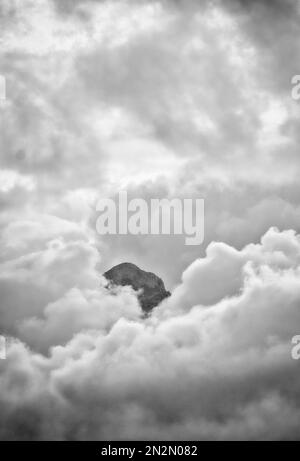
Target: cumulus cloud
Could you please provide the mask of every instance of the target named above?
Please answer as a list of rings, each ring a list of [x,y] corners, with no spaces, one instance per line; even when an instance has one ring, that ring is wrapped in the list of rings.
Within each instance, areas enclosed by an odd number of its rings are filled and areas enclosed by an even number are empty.
[[[292,231],[288,231],[280,235],[276,229],[270,229],[263,237],[258,245],[251,244],[239,251],[223,243],[211,242],[206,251],[206,258],[198,259],[185,270],[182,277],[182,283],[174,290],[173,297],[177,304],[192,307],[196,302],[208,306],[220,301],[227,296],[231,296],[238,295],[242,288],[245,276],[249,271],[256,270],[265,263],[270,271],[270,276],[272,276],[274,270],[286,270],[291,267],[296,267],[300,264],[299,243],[299,237]],[[214,289],[211,288],[213,284]]]
[[[291,77],[299,72],[299,8],[294,1],[190,1],[0,0],[1,53],[0,74],[6,77],[7,99],[0,102],[0,206],[0,333],[8,337],[7,360],[0,360],[0,439],[230,439],[278,439],[299,438],[299,380],[296,362],[290,358],[290,341],[299,323],[300,287],[299,154],[299,105],[291,97]],[[99,197],[116,197],[120,189],[126,189],[131,198],[205,198],[205,243],[200,247],[186,247],[182,236],[98,236],[95,227],[95,204]],[[100,275],[107,268],[126,259],[162,276],[172,294],[145,320],[134,292],[126,287],[109,294]]]
[[[208,251],[206,257],[195,262],[184,273],[182,283],[168,300],[156,309],[152,317],[145,320],[140,318],[135,296],[123,290],[116,296],[98,291],[81,292],[75,288],[55,302],[45,306],[42,319],[29,318],[20,327],[21,334],[27,338],[31,348],[19,340],[10,338],[6,361],[1,362],[0,394],[2,407],[1,418],[1,438],[60,439],[174,439],[270,439],[299,437],[299,376],[297,363],[291,359],[290,342],[299,321],[300,283],[300,237],[291,231],[281,233],[273,228],[263,238],[259,245],[249,245],[241,251],[216,243]],[[236,277],[222,277],[229,266]]]

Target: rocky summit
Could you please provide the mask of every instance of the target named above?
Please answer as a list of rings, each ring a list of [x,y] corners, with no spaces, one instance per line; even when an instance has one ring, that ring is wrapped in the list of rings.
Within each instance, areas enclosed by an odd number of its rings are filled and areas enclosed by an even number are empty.
[[[164,299],[170,295],[170,292],[166,290],[163,281],[158,276],[153,273],[144,271],[137,266],[131,263],[125,262],[115,266],[103,274],[105,278],[109,281],[108,288],[115,286],[131,286],[135,291],[139,291],[138,298],[142,308],[145,313],[148,313]]]

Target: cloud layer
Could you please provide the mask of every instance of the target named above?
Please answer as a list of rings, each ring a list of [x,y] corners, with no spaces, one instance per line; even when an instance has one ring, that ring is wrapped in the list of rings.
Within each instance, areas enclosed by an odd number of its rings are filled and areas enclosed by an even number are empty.
[[[291,357],[291,337],[298,334],[300,297],[299,104],[291,98],[291,76],[299,73],[300,51],[299,7],[292,1],[140,1],[0,0],[1,55],[0,74],[6,77],[7,98],[0,101],[0,294],[0,333],[7,337],[7,360],[0,360],[0,439],[239,439],[299,439],[299,369]],[[206,203],[205,242],[201,247],[186,247],[181,236],[118,236],[102,238],[95,231],[95,205],[99,197],[115,197],[123,187],[131,198],[204,198]],[[173,293],[147,320],[143,319],[135,294],[127,287],[112,295],[104,289],[101,274],[113,264],[128,260],[160,275]]]
[[[72,288],[54,302],[47,304],[39,318],[29,315],[24,321],[25,302],[17,323],[19,339],[11,338],[8,342],[7,359],[1,362],[0,389],[1,406],[0,429],[1,439],[56,439],[60,440],[117,439],[289,439],[299,438],[299,364],[291,358],[291,339],[300,320],[300,237],[292,231],[282,232],[272,228],[257,245],[248,245],[241,251],[220,243],[211,244],[205,257],[194,262],[185,272],[181,283],[174,292],[147,320],[143,319],[134,294],[124,288],[114,296],[100,289],[84,287],[84,277],[77,288]],[[15,291],[24,289],[16,283]]]

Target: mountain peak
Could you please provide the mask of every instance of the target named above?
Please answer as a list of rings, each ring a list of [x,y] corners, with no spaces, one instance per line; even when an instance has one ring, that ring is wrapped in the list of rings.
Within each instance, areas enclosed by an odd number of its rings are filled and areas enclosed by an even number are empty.
[[[139,301],[143,310],[148,313],[164,299],[170,295],[170,292],[165,289],[164,282],[158,276],[153,273],[144,271],[134,264],[129,262],[124,262],[115,266],[103,274],[106,279],[110,282],[110,285],[121,286],[131,286],[136,291],[142,290],[141,291],[138,296]]]

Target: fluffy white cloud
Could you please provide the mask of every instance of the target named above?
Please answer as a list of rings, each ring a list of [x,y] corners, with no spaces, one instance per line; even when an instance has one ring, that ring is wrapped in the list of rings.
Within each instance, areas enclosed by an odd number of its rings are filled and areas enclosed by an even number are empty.
[[[220,439],[229,438],[246,439],[299,438],[299,382],[298,363],[291,358],[291,339],[300,320],[300,237],[291,231],[281,233],[272,228],[263,238],[260,245],[249,245],[241,251],[217,243],[213,244],[206,257],[192,264],[184,273],[182,283],[170,298],[157,308],[149,319],[141,319],[135,297],[124,289],[116,296],[101,291],[72,289],[55,302],[45,306],[42,319],[29,318],[20,326],[20,335],[26,336],[33,349],[29,349],[18,340],[9,340],[7,360],[1,362],[0,393],[2,406],[0,431],[2,438],[67,439],[131,438]],[[222,277],[228,268],[230,275],[235,271],[235,287],[231,277]],[[214,273],[214,277],[203,279],[204,273]],[[45,355],[33,351],[44,350]]]
[[[172,299],[172,308],[176,304],[180,307],[191,307],[197,303],[207,306],[212,305],[222,300],[224,297],[238,295],[243,286],[245,278],[249,272],[258,270],[265,263],[271,278],[274,271],[281,270],[285,270],[299,266],[300,262],[299,245],[299,236],[295,235],[295,231],[287,231],[281,234],[278,230],[273,228],[268,231],[263,237],[260,244],[251,244],[239,251],[223,243],[210,243],[206,251],[206,258],[198,259],[187,268],[183,274],[182,279],[182,284],[177,287],[174,291]]]

